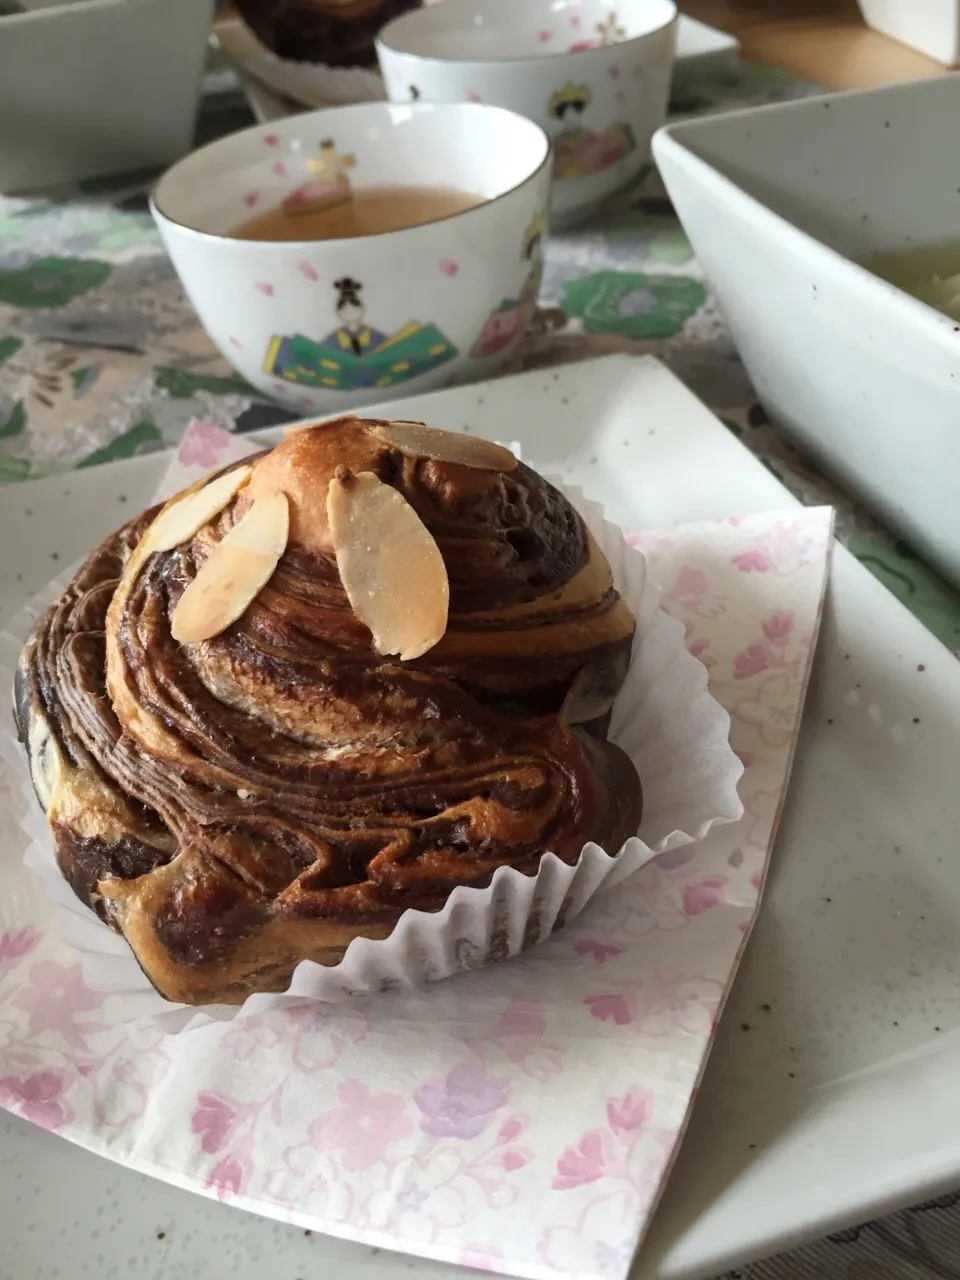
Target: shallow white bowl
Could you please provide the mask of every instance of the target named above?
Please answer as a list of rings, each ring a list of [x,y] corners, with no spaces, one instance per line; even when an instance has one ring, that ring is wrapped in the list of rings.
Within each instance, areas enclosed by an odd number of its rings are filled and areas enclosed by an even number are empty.
[[[236,133],[192,154],[165,174],[153,192],[152,210],[165,245],[198,315],[218,349],[251,384],[284,404],[307,413],[347,408],[382,396],[388,387],[397,395],[484,377],[509,358],[534,309],[540,279],[550,186],[550,142],[536,124],[499,108],[466,104],[398,106],[380,102],[309,113]],[[483,196],[483,203],[437,221],[375,235],[333,240],[272,242],[235,239],[230,233],[253,216],[284,204],[318,200],[338,190],[392,185],[454,188]]]
[[[648,160],[651,135],[665,120],[675,53],[677,14],[673,0],[447,0],[395,18],[382,29],[376,45],[388,96],[393,101],[482,101],[515,110],[540,124],[553,140],[555,152],[552,221],[559,226],[587,217],[605,198],[631,180]]]
[[[942,572],[960,584],[960,335],[954,322],[857,265],[872,254],[960,242],[960,75],[858,93],[835,95],[668,126],[654,139],[654,153],[666,186],[709,278],[761,400],[775,419],[846,485],[855,490]]]

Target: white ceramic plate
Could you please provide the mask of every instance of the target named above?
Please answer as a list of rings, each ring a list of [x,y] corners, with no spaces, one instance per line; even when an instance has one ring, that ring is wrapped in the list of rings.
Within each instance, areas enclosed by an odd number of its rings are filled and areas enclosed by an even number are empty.
[[[677,31],[676,62],[686,71],[693,65],[699,66],[711,60],[735,59],[740,49],[739,41],[731,35],[688,16],[680,14],[678,22]]]
[[[817,666],[765,905],[721,1028],[683,1150],[634,1275],[645,1280],[691,1280],[960,1184],[960,959],[956,942],[960,929],[960,795],[954,777],[960,752],[960,664],[847,553],[838,549]],[[0,1230],[6,1274],[18,1277],[162,1275],[168,1280],[261,1280],[265,1263],[276,1276],[335,1275],[340,1280],[396,1280],[403,1275],[457,1277],[456,1269],[339,1242],[259,1219],[118,1168],[3,1113],[0,1117]],[[611,519],[634,529],[793,505],[786,491],[683,386],[651,358],[616,357],[406,400],[395,410],[455,428],[518,436],[526,460],[602,496]],[[57,569],[150,499],[166,462],[156,455],[3,489],[0,504],[0,614],[7,616]]]

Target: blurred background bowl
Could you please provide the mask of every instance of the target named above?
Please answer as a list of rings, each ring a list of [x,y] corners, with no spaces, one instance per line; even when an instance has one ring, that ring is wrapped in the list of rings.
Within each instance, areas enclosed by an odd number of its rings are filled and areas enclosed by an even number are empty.
[[[669,125],[654,139],[654,155],[664,182],[717,298],[760,398],[768,411],[822,466],[855,491],[947,576],[960,585],[960,323],[888,283],[863,265],[878,254],[898,254],[960,242],[960,75],[819,98]]]
[[[0,191],[10,193],[126,171],[157,169],[168,165],[191,148],[214,0],[89,0],[0,17]]]
[[[481,102],[507,107],[539,123],[554,143],[554,186],[552,221],[560,226],[587,218],[609,196],[632,180],[649,160],[650,138],[665,121],[675,55],[677,10],[670,0],[497,0],[444,0],[391,21],[378,35],[377,48],[388,96],[392,101]]]

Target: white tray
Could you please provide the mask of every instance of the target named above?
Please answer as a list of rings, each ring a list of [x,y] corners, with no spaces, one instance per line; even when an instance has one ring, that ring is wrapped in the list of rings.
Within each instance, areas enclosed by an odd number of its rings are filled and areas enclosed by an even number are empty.
[[[955,761],[960,757],[960,664],[848,554],[838,550],[815,678],[764,909],[721,1028],[683,1151],[634,1274],[647,1280],[691,1280],[960,1184],[960,988],[956,979],[960,905],[957,841],[960,813]],[[402,401],[402,415],[502,434],[507,420],[531,464],[602,494],[610,518],[630,529],[792,505],[784,489],[670,374],[650,358],[616,357]],[[12,1277],[128,1274],[261,1280],[265,1262],[277,1276],[334,1275],[340,1280],[392,1280],[408,1274],[454,1278],[457,1269],[378,1252],[264,1221],[111,1165],[0,1112],[0,1233],[3,1263]],[[61,566],[149,500],[166,463],[162,454],[0,490],[0,616],[6,617]]]

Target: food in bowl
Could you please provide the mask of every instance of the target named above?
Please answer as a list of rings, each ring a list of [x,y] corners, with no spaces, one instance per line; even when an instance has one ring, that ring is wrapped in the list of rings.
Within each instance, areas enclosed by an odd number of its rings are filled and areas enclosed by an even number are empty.
[[[864,260],[863,265],[873,272],[902,290],[953,319],[960,321],[960,244],[952,243],[947,245],[919,248],[904,252],[876,254]]]
[[[627,672],[635,623],[589,530],[565,497],[503,446],[410,423],[344,417],[293,432],[277,447],[209,478],[128,522],[91,555],[23,649],[16,684],[16,720],[63,874],[81,900],[124,936],[147,977],[165,998],[190,1004],[241,1002],[252,992],[284,990],[300,960],[334,966],[354,938],[385,939],[407,909],[440,910],[456,886],[486,886],[499,866],[534,873],[545,851],[573,863],[589,840],[614,853],[639,827],[643,796],[634,765],[607,737],[610,710]]]

